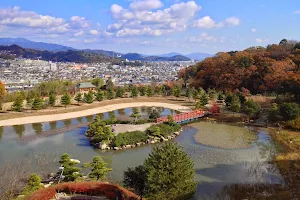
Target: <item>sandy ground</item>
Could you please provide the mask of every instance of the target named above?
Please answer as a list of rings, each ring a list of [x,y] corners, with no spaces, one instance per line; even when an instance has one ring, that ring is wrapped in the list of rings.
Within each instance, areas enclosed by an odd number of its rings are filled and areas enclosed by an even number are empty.
[[[152,125],[154,124],[152,123],[148,123],[146,124],[141,124],[137,125],[131,124],[117,124],[112,126],[112,130],[113,129],[115,134],[118,135],[120,133],[126,132],[131,131],[129,132],[136,131],[144,131]]]
[[[69,119],[86,116],[93,115],[99,113],[103,113],[115,110],[127,108],[138,107],[146,106],[147,107],[162,107],[183,112],[187,112],[191,110],[189,107],[176,104],[167,103],[155,102],[138,102],[134,103],[130,103],[114,104],[93,108],[75,112],[64,113],[58,114],[46,115],[34,116],[17,118],[9,119],[0,121],[0,126],[6,126],[19,125],[24,124],[37,123],[62,120]]]
[[[198,123],[195,123],[190,125],[192,126],[198,129],[198,130],[194,137],[196,142],[205,145],[219,148],[228,149],[232,149],[247,148],[252,146],[252,142],[256,140],[257,138],[257,134],[247,128],[235,126],[224,124],[219,124],[211,123],[202,122]]]

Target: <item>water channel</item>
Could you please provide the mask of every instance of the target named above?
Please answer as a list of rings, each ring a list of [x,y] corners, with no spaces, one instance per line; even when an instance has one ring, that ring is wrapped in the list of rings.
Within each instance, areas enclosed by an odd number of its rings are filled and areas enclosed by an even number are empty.
[[[78,127],[78,124],[85,124],[92,121],[95,116],[88,116],[80,118],[62,121],[31,124],[8,127],[4,127],[2,131],[0,143],[0,166],[10,160],[15,161],[32,155],[37,160],[39,155],[49,162],[49,165],[43,166],[44,172],[56,172],[58,165],[58,161],[61,154],[66,153],[70,154],[72,158],[78,159],[83,163],[91,161],[93,156],[100,155],[109,165],[113,170],[107,177],[115,182],[121,182],[123,177],[123,171],[130,167],[143,163],[144,160],[152,150],[153,145],[148,145],[136,148],[119,151],[103,151],[90,146],[88,140],[84,134],[87,128],[86,126]],[[253,142],[252,147],[241,149],[226,149],[216,148],[195,143],[194,136],[199,130],[188,125],[184,125],[182,134],[174,140],[183,147],[186,153],[191,157],[194,162],[195,170],[195,179],[199,182],[197,187],[196,200],[207,196],[211,196],[221,191],[224,186],[236,183],[256,183],[258,182],[283,184],[283,181],[276,167],[267,162],[272,148],[272,142],[268,134],[267,129],[257,129],[253,130],[259,135],[257,141]],[[115,115],[121,118],[125,118],[132,114],[132,108],[127,108],[120,110],[114,111]],[[169,109],[159,108],[163,117],[175,112]],[[146,117],[149,112],[149,108],[141,108],[142,115]],[[33,170],[41,166],[34,162],[32,168]],[[100,116],[104,118],[109,118],[109,113],[105,113]],[[57,132],[53,134],[50,133],[57,130],[65,130],[61,133]]]

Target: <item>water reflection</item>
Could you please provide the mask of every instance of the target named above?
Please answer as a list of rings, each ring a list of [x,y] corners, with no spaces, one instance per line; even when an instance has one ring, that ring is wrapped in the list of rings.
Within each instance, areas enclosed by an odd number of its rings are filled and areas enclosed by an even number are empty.
[[[21,139],[25,131],[25,126],[23,125],[14,125],[13,128],[15,133],[16,133]]]
[[[41,134],[43,130],[43,126],[42,123],[33,123],[32,126],[33,131],[34,130],[36,135],[40,135]]]
[[[53,131],[57,128],[57,122],[55,121],[51,121],[53,122],[49,122],[50,130]]]
[[[72,120],[71,119],[67,119],[63,121],[65,127],[70,127],[72,124]]]
[[[82,123],[82,119],[83,121],[82,117],[80,117],[76,118],[76,119],[79,124]]]
[[[99,118],[103,120],[104,118],[104,113],[100,113],[96,115],[100,117]]]
[[[126,113],[125,109],[119,109],[118,111],[119,115],[126,115]]]
[[[94,116],[92,115],[88,116],[86,116],[87,123],[88,122],[92,122],[94,118]]]
[[[4,127],[1,127],[0,125],[0,139],[1,141],[2,137],[4,131]]]

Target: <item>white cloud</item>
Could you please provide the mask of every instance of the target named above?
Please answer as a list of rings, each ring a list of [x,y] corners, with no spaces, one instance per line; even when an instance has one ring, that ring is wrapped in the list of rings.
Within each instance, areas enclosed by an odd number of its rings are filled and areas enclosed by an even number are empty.
[[[162,7],[161,1],[155,0],[137,0],[129,5],[132,10],[124,9],[123,7],[116,4],[112,5],[111,8],[112,17],[116,20],[116,23],[109,25],[107,30],[112,32],[116,32],[117,37],[121,37],[139,35],[147,35],[158,36],[169,33],[181,31],[185,30],[187,22],[195,16],[196,12],[202,8],[194,2],[196,1],[191,1],[178,3],[172,5],[168,8],[161,10],[152,11],[152,9],[156,9]]]
[[[153,41],[142,41],[141,44],[144,45],[148,45],[153,44]]]
[[[136,0],[134,1],[130,4],[130,8],[133,10],[149,10],[161,8],[163,5],[163,3],[159,0]]]
[[[93,39],[86,39],[85,38],[84,43],[93,43],[97,41],[97,39],[95,38],[91,38]]]
[[[97,30],[90,30],[89,33],[93,35],[99,35],[99,31]]]
[[[70,27],[79,29],[82,28],[87,28],[89,25],[89,23],[90,22],[86,21],[84,17],[76,16],[72,16],[69,23],[68,23]]]
[[[206,41],[217,42],[217,39],[215,37],[204,32],[199,35],[200,36],[194,37],[190,37],[189,40],[191,42],[201,42]]]
[[[224,22],[220,22],[218,23],[209,16],[205,16],[199,19],[194,21],[192,25],[192,27],[197,28],[205,28],[209,29],[214,28],[220,28],[226,26],[224,25],[234,26],[238,26],[240,24],[240,20],[238,18],[234,17],[227,18]]]
[[[240,23],[240,19],[239,19],[235,17],[229,17],[231,18],[227,18],[225,21],[225,23],[229,24],[227,25],[238,26]]]
[[[251,31],[253,33],[257,31],[255,28],[252,28]]]
[[[57,27],[62,25],[65,24],[65,20],[61,18],[57,18],[47,15],[40,15],[34,12],[28,11],[22,11],[21,12],[20,7],[15,7],[11,8],[0,8],[0,23],[1,25],[14,26],[23,26],[37,28],[42,28]]]
[[[114,34],[110,32],[109,32],[106,30],[105,29],[102,33],[103,36],[108,37],[112,36]]]
[[[259,43],[263,43],[268,41],[268,39],[266,39],[256,38],[256,42]]]
[[[195,20],[192,26],[192,27],[203,28],[208,28],[206,29],[213,28],[217,28],[222,27],[225,25],[222,23],[217,23],[212,19],[210,18],[212,17],[206,16],[198,20]]]
[[[75,37],[80,36],[82,36],[84,33],[84,31],[80,31],[74,34]]]

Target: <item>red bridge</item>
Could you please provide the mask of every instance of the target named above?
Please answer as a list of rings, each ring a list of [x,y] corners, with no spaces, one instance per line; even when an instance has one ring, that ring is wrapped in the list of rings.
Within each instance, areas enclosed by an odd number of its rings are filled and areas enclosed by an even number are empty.
[[[207,114],[207,111],[201,110],[196,110],[194,111],[173,115],[173,120],[174,118],[175,123],[180,123],[189,122],[189,121],[197,119],[203,117]],[[164,117],[157,118],[157,123],[161,123],[169,121],[168,120],[168,116]]]

